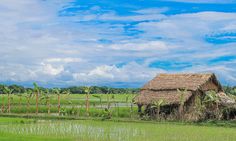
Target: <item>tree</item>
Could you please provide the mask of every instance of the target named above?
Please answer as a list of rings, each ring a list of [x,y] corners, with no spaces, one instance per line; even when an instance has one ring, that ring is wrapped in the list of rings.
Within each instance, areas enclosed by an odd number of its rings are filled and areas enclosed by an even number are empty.
[[[4,113],[5,107],[5,96],[6,95],[2,94],[2,101],[1,112]],[[3,91],[3,93],[4,93],[4,92]]]
[[[217,113],[212,113],[218,118],[220,118],[219,105],[220,99],[216,92],[212,90],[211,91],[207,91],[205,94],[205,96],[203,102],[208,108],[209,109],[215,109],[213,110]],[[211,113],[210,111],[207,112]],[[215,106],[216,104],[216,108]]]
[[[27,115],[29,113],[30,107],[30,97],[31,99],[33,95],[33,91],[30,89],[29,88],[26,92],[25,96],[27,100]]]
[[[33,83],[34,87],[34,91],[36,98],[36,116],[38,113],[38,105],[40,92],[39,85],[38,87],[37,83]]]
[[[180,95],[179,99],[180,97],[179,101],[180,99],[179,113],[179,118],[182,119],[183,118],[184,106],[185,100],[185,96],[187,92],[187,89],[182,90],[178,89],[177,90],[177,91]]]
[[[61,89],[59,88],[54,88],[53,91],[53,93],[57,95],[58,99],[58,115],[60,115],[61,103],[60,104],[61,98],[60,96],[61,92],[60,94]]]
[[[86,94],[86,111],[88,117],[89,115],[89,96],[91,91],[91,87],[87,86],[84,88],[84,90]]]
[[[164,104],[164,100],[162,99],[161,99],[157,101],[154,101],[151,108],[154,109],[156,109],[156,118],[159,119],[160,119],[160,109],[163,104]]]
[[[102,109],[102,96],[100,95],[91,95],[94,97],[98,99],[99,100],[101,109]]]
[[[107,108],[109,111],[110,107],[110,90],[109,87],[106,93],[107,97]]]
[[[8,88],[10,87],[5,86],[4,89],[4,93],[7,94],[8,98],[8,113],[10,113],[11,109],[11,101],[13,97],[11,97],[12,92],[13,94],[13,89]]]
[[[19,98],[19,107],[22,111],[22,98],[23,94],[21,93],[17,94],[17,95]]]
[[[41,92],[42,96],[41,96],[40,100],[45,100],[45,102],[47,106],[48,110],[48,114],[50,115],[51,111],[51,101],[50,103],[52,95],[50,93],[48,89],[44,90],[47,92],[43,93],[45,92]]]

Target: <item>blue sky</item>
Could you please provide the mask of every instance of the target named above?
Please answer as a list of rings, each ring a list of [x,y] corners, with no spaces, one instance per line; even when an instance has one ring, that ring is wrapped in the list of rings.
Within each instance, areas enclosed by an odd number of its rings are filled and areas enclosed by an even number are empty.
[[[38,82],[40,85],[49,87],[58,86],[63,87],[75,85],[103,85],[115,87],[139,87],[159,73],[180,73],[187,72],[191,73],[214,72],[224,85],[236,85],[236,0],[150,0],[146,1],[142,0],[88,0],[84,1],[80,0],[1,0],[0,5],[0,74],[0,82],[7,84],[17,83],[27,86],[31,86],[32,82]]]

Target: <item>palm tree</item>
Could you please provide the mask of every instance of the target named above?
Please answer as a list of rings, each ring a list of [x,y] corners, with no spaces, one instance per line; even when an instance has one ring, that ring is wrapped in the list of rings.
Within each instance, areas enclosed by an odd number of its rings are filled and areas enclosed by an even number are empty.
[[[84,90],[86,94],[86,111],[88,117],[89,115],[89,96],[91,91],[91,87],[87,86],[84,88]]]
[[[59,88],[54,88],[53,91],[53,93],[57,95],[58,99],[58,115],[60,115],[61,103],[60,105],[61,97],[60,96],[61,92],[60,94],[61,89]]]
[[[13,91],[13,89],[11,89],[6,86],[4,86],[4,93],[6,93],[8,97],[8,113],[10,113],[11,109],[11,99],[12,99],[11,95]]]
[[[36,116],[38,113],[38,106],[39,98],[40,90],[38,85],[36,84],[38,83],[33,83],[34,87],[34,92],[36,96]]]

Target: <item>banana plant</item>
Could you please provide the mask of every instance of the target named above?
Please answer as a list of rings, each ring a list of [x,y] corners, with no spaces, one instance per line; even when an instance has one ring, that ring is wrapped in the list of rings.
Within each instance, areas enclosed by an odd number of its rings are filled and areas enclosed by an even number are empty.
[[[115,96],[116,95],[112,94],[111,98],[112,100],[112,104],[113,102],[115,109],[114,107],[115,111],[117,108],[117,112],[119,118],[120,110],[119,105],[117,101],[115,100]]]
[[[125,99],[127,107],[129,106],[129,100],[130,94],[126,94]]]
[[[84,88],[84,90],[86,94],[86,111],[88,117],[89,115],[89,96],[91,91],[91,87],[87,86]]]
[[[187,89],[182,90],[178,89],[177,90],[177,91],[180,95],[179,99],[180,103],[179,110],[179,114],[180,118],[182,118],[184,109],[185,97],[185,96],[187,93]]]
[[[60,98],[61,94],[61,89],[59,88],[54,88],[53,91],[53,93],[57,95],[58,104],[57,108],[58,106],[58,115],[60,115],[61,105],[61,96]]]
[[[109,111],[110,107],[110,88],[108,88],[108,90],[106,94],[107,96],[107,108]]]
[[[40,99],[41,101],[45,101],[45,102],[47,106],[48,111],[48,115],[52,114],[51,113],[51,99],[53,95],[52,96],[47,88],[45,93],[41,92],[42,95]]]
[[[100,104],[100,108],[102,109],[102,96],[100,95],[91,95],[94,97],[98,99]]]
[[[19,108],[22,109],[22,97],[23,95],[24,94],[20,93],[16,95],[19,97]]]
[[[161,99],[157,101],[154,101],[151,107],[152,109],[154,109],[152,108],[157,109],[156,115],[157,117],[155,118],[160,118],[160,110],[161,106],[165,105],[164,104],[164,100],[162,99]]]
[[[33,91],[29,89],[28,89],[25,94],[26,95],[24,95],[27,100],[27,114],[29,114],[30,106],[30,100],[33,96]]]
[[[33,83],[34,87],[34,93],[36,97],[36,116],[38,113],[38,105],[39,101],[40,89],[38,85],[36,84],[38,83]]]
[[[219,103],[219,97],[216,93],[215,91],[207,91],[205,96],[203,102],[207,104],[210,104],[217,103],[215,104]]]
[[[6,86],[4,86],[4,93],[7,94],[8,100],[8,110],[7,110],[9,114],[11,111],[11,100],[14,98],[10,95],[13,93],[13,89],[11,89]]]
[[[215,91],[207,91],[205,94],[205,96],[203,102],[205,104],[208,106],[212,106],[211,107],[215,104],[216,104],[216,111],[217,111],[216,115],[219,119],[220,118],[220,114],[219,109],[220,98],[219,97]]]
[[[2,101],[1,112],[4,113],[5,107],[5,96],[6,95],[2,94]]]

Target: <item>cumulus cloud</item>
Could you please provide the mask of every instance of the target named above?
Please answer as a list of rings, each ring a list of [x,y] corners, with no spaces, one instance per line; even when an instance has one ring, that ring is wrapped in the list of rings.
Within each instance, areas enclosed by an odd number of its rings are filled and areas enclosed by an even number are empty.
[[[117,82],[121,82],[126,83],[127,86],[131,85],[132,83],[137,84],[137,83],[142,84],[143,82],[143,80],[149,80],[151,79],[159,73],[162,73],[167,72],[161,69],[152,68],[148,68],[148,67],[144,65],[138,64],[135,62],[131,62],[121,67],[118,67],[114,65],[104,65],[98,66],[95,68],[91,70],[86,73],[77,73],[73,75],[74,79],[77,81],[83,81],[92,84],[98,84],[100,83],[105,84]]]
[[[76,8],[81,9],[75,14],[70,11],[66,10],[68,1],[35,1],[27,0],[23,1],[11,0],[12,1],[5,0],[0,2],[0,17],[1,21],[0,26],[0,56],[0,81],[3,82],[11,81],[16,82],[30,82],[37,81],[47,86],[50,84],[63,86],[68,85],[76,85],[89,84],[117,86],[130,86],[135,87],[140,86],[159,73],[168,72],[215,72],[225,84],[236,84],[235,60],[219,62],[212,62],[212,60],[221,58],[225,56],[235,56],[235,35],[230,33],[235,33],[236,29],[236,14],[210,11],[191,13],[186,13],[171,15],[164,15],[170,8],[166,7],[160,8],[150,7],[137,10],[131,9],[129,12],[133,14],[123,15],[114,10],[104,10],[104,7],[97,6],[84,9],[78,4]],[[214,42],[228,38],[232,40],[221,43]],[[150,63],[159,64],[151,67]],[[160,67],[161,64],[166,67]],[[30,11],[34,8],[34,12]]]

